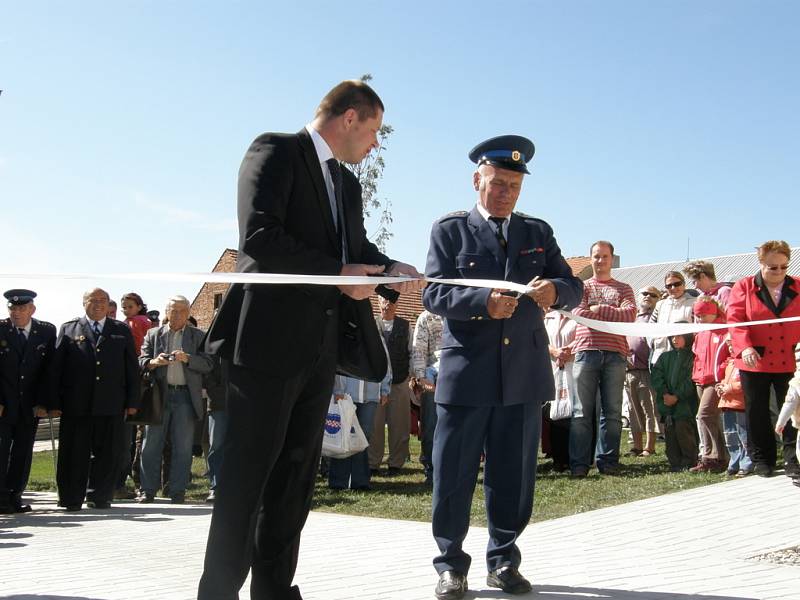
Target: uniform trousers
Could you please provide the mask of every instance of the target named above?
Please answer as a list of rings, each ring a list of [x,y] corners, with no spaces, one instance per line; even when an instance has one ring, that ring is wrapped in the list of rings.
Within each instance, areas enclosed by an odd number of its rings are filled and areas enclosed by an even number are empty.
[[[472,558],[461,548],[469,527],[471,504],[479,470],[481,453],[485,453],[484,474],[484,489],[489,538],[486,555],[487,570],[492,570],[505,566],[519,567],[521,555],[516,542],[532,515],[537,455],[541,424],[541,404],[532,402],[508,406],[460,406],[437,403],[437,420],[433,449],[433,478],[432,523],[433,535],[441,553],[432,561],[438,574],[451,569],[467,575]]]
[[[771,467],[776,465],[777,456],[776,439],[769,406],[770,388],[774,388],[779,412],[785,400],[789,381],[792,377],[793,373],[771,373],[740,370],[740,375],[745,401],[751,458],[754,464],[765,464]],[[794,470],[798,469],[798,460],[794,448],[798,432],[789,421],[786,425],[782,434],[783,458],[784,462],[789,469]]]
[[[0,505],[9,504],[14,500],[19,501],[28,481],[32,457],[32,451],[39,419],[35,419],[30,423],[22,423],[14,424],[0,423]]]
[[[111,416],[80,416],[62,415],[60,422],[59,449],[57,467],[57,482],[59,497],[59,504],[63,506],[80,505],[85,500],[101,503],[111,501],[118,472],[120,444],[119,437],[123,435],[124,419],[122,413]]]
[[[230,365],[228,388],[228,431],[223,445],[224,466],[219,475],[202,576],[198,594],[198,600],[235,600],[248,572],[252,570],[250,593],[252,600],[295,600],[301,597],[298,588],[290,585],[296,570],[301,532],[310,509],[316,473],[320,458],[324,421],[333,387],[336,363],[336,322],[331,320],[318,357],[292,376],[285,378],[270,377],[261,371]]]
[[[385,426],[388,426],[388,436],[389,454],[387,463],[390,468],[402,468],[409,454],[410,424],[410,392],[407,379],[403,382],[391,385],[388,404],[384,406],[379,405],[376,411],[369,448],[369,463],[371,469],[378,469],[383,462],[385,445]]]

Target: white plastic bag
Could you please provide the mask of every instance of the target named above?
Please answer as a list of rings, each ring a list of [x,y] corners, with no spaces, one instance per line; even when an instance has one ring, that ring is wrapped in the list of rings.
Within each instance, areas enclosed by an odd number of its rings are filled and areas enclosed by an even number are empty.
[[[573,409],[574,382],[573,380],[572,369],[561,368],[557,370],[555,377],[555,398],[550,404],[550,418],[555,421],[570,418],[572,417]]]
[[[368,441],[358,421],[354,404],[350,396],[346,393],[338,402],[332,396],[326,417],[323,436],[322,455],[331,458],[346,458],[363,451],[368,447]]]

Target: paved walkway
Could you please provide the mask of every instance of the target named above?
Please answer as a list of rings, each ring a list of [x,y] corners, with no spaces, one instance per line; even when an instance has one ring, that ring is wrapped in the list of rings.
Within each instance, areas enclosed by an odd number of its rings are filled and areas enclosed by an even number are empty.
[[[746,478],[536,524],[529,527],[521,539],[522,571],[534,581],[534,592],[519,598],[637,600],[800,599],[800,568],[751,560],[757,554],[800,544],[800,491],[781,476],[770,479]],[[133,504],[118,504],[110,511],[85,510],[79,513],[66,513],[54,506],[54,494],[29,494],[35,510],[27,515],[0,516],[0,599],[79,600],[193,599],[201,570],[210,511],[206,506],[172,506],[165,501],[144,507]],[[429,524],[312,513],[305,530],[296,580],[306,600],[431,600],[436,577],[429,561],[435,552]],[[468,598],[493,599],[510,597],[486,587],[482,556],[487,536],[485,528],[472,528],[466,546],[474,558]],[[240,596],[248,599],[246,584]]]

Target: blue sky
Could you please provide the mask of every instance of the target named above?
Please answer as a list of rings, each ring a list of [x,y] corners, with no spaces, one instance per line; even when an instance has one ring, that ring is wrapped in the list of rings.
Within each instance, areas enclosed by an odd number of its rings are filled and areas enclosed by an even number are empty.
[[[388,254],[423,268],[431,223],[440,215],[474,205],[468,150],[482,139],[506,132],[529,136],[538,148],[517,209],[549,221],[566,256],[585,254],[595,238],[611,239],[625,266],[679,259],[697,257],[744,252],[773,237],[799,245],[796,199],[800,133],[798,68],[800,6],[791,1],[557,2],[371,2],[334,4],[318,2],[4,2],[0,11],[0,200],[3,227],[0,272],[208,271],[225,247],[236,247],[235,196],[237,167],[250,140],[263,131],[297,131],[310,119],[321,96],[338,81],[368,73],[387,107],[385,121],[395,127],[385,152],[386,168],[378,195],[391,201],[394,223]],[[2,288],[29,285],[40,291],[37,316],[57,323],[81,313],[82,282],[36,282],[0,279]],[[138,291],[152,307],[160,309],[171,292],[193,297],[199,285],[97,281],[117,298],[126,291]]]

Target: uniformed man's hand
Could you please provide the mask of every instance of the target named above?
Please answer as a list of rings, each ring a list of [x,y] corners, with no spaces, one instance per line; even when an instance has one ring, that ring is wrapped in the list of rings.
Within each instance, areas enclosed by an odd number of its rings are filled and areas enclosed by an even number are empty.
[[[424,275],[418,272],[416,268],[406,263],[396,262],[392,266],[387,272],[388,275],[395,276],[407,276],[415,278],[414,281],[392,284],[387,286],[403,294],[419,290],[424,288],[426,284],[425,280],[423,279]]]
[[[536,277],[528,283],[528,287],[534,288],[527,295],[538,304],[543,311],[547,311],[557,300],[557,291],[554,284],[549,280]]]
[[[48,412],[48,416],[52,418],[56,418],[61,416],[62,415],[62,411],[58,409],[55,409]]]
[[[38,405],[34,407],[34,416],[38,418],[42,418],[47,417],[47,412],[46,408],[40,405]]]
[[[518,304],[517,298],[504,295],[501,290],[493,289],[490,294],[487,304],[487,311],[492,319],[506,319],[512,316]]]
[[[355,264],[344,264],[340,273],[341,276],[365,276],[382,273],[385,267],[377,265]],[[376,283],[367,285],[343,285],[337,286],[344,294],[356,300],[360,300],[368,298],[374,293],[375,287],[380,283],[376,277]]]
[[[135,415],[138,411],[138,409],[136,408],[131,407],[126,409],[125,413],[129,416]]]

